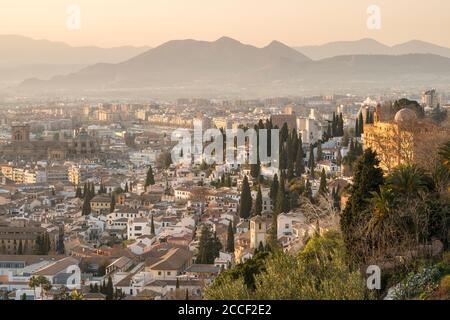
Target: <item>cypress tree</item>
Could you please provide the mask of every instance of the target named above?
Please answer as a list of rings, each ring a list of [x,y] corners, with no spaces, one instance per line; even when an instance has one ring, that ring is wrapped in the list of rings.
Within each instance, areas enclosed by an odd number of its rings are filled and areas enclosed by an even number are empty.
[[[305,185],[305,196],[310,200],[312,200],[312,187],[310,182],[309,179],[307,179]]]
[[[295,163],[295,172],[297,177],[301,177],[301,175],[305,172],[304,161],[304,155],[301,138],[299,140]]]
[[[356,118],[355,121],[355,137],[357,137],[355,138],[360,137],[359,124],[358,118]]]
[[[113,194],[112,192],[111,196],[110,211],[111,213],[114,212],[116,203],[115,196],[114,192]]]
[[[359,134],[360,136],[363,132],[364,134],[364,124],[362,112],[360,112],[359,115],[358,122]]]
[[[113,300],[114,294],[114,290],[111,276],[109,276],[108,279],[108,281],[105,289],[106,299],[107,300]]]
[[[78,198],[82,198],[82,191],[79,185],[78,187],[77,185],[75,197]]]
[[[319,189],[319,193],[324,196],[328,194],[327,180],[326,177],[325,169],[322,169],[320,182]]]
[[[129,189],[128,188],[128,182],[126,182],[124,190],[125,193],[128,193]]]
[[[270,188],[270,192],[269,196],[270,196],[273,207],[275,210],[276,204],[276,200],[278,192],[279,184],[278,180],[278,176],[279,175],[275,174]]]
[[[281,174],[279,186],[277,196],[276,207],[275,212],[276,214],[285,213],[289,210],[288,207],[288,202],[286,196],[285,187],[285,183],[284,174]]]
[[[259,184],[255,204],[255,209],[254,214],[257,215],[261,215],[262,211],[262,194],[261,187]]]
[[[315,178],[315,173],[314,171],[315,167],[314,152],[314,148],[312,144],[310,146],[310,154],[308,162],[308,166],[310,170],[310,174],[313,179]]]
[[[233,228],[231,220],[228,226],[227,235],[227,246],[226,248],[227,252],[233,253],[235,248],[234,247],[234,233]]]
[[[21,240],[19,240],[19,243],[17,253],[18,255],[22,255],[23,253],[23,245]]]
[[[151,164],[148,169],[145,183],[145,187],[149,186],[150,185],[154,185],[155,183],[154,176]]]
[[[241,192],[240,201],[240,208],[239,213],[241,218],[247,219],[250,217],[252,206],[252,202],[251,193],[249,185],[247,176],[245,176],[243,180],[242,188]]]
[[[317,152],[317,160],[318,162],[322,160],[323,159],[322,148],[322,144],[320,140],[318,141]]]
[[[155,235],[155,230],[154,221],[154,217],[152,213],[151,220],[151,235]]]

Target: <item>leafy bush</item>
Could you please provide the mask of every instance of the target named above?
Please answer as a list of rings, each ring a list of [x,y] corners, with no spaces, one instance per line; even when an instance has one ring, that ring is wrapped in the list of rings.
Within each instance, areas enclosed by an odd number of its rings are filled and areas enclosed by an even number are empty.
[[[398,284],[394,289],[392,295],[395,300],[400,300],[418,298],[424,299],[429,294],[436,290],[438,286],[438,281],[441,276],[441,272],[437,266],[433,266],[431,267],[427,267],[416,273],[410,273],[407,278]]]

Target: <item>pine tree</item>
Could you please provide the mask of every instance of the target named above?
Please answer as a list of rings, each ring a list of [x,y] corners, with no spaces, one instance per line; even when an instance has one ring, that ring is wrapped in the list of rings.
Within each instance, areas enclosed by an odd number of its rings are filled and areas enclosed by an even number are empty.
[[[252,202],[251,191],[249,185],[247,176],[245,176],[243,180],[241,193],[240,200],[240,208],[239,213],[241,218],[246,219],[247,219],[251,216]]]
[[[261,187],[259,184],[258,188],[257,197],[256,196],[255,207],[254,214],[257,215],[261,215],[262,211],[262,194]]]
[[[319,189],[319,194],[323,195],[324,196],[328,194],[327,180],[326,176],[325,169],[322,169],[320,182]]]
[[[315,178],[315,171],[314,173],[315,167],[314,152],[314,148],[312,144],[310,146],[310,153],[308,162],[308,166],[310,171],[310,174],[313,179]]]
[[[234,247],[234,233],[233,228],[231,220],[228,226],[227,237],[227,244],[226,251],[232,253],[233,253],[235,248]]]
[[[151,164],[148,169],[145,183],[145,187],[147,187],[155,184],[154,176]]]
[[[279,175],[275,174],[273,180],[271,184],[269,196],[270,196],[273,207],[274,209],[276,206],[276,200],[278,192],[279,184],[278,180],[278,176]]]

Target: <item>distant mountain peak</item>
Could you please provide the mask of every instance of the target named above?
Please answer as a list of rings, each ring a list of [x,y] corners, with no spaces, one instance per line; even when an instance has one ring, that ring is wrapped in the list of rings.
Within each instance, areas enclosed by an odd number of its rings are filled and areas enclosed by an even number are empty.
[[[241,42],[237,40],[230,37],[224,36],[222,36],[222,37],[216,40],[215,43],[237,44],[241,44]]]

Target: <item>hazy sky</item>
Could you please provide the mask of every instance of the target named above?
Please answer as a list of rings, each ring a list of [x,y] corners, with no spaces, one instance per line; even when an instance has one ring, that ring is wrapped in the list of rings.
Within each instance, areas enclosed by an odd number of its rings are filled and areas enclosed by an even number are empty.
[[[340,40],[354,40],[368,37],[376,39],[387,44],[394,44],[415,39],[423,40],[450,47],[450,1],[445,0],[193,0],[18,0],[0,0],[0,34],[18,34],[32,37],[66,42],[72,45],[96,45],[100,46],[143,45],[156,46],[168,40],[192,38],[202,40],[214,40],[224,35],[235,38],[245,43],[263,46],[275,39],[292,46],[318,44]],[[368,15],[367,8],[371,5],[378,5],[381,11],[381,29],[368,29],[367,24]],[[67,26],[68,15],[67,8],[71,5],[78,5],[80,9],[81,24],[79,30],[70,30]]]

